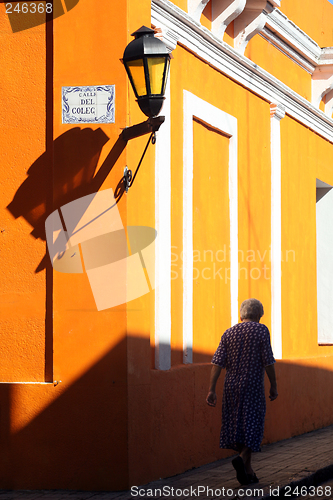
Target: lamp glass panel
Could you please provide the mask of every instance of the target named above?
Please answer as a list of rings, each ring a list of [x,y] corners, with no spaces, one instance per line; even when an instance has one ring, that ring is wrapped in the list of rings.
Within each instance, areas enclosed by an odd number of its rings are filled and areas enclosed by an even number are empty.
[[[163,85],[162,94],[164,95],[165,93],[166,85],[168,77],[169,70],[170,64],[170,58],[167,58],[165,68],[165,73]]]
[[[149,57],[151,58],[147,58],[148,67],[151,91],[151,94],[156,95],[162,95],[162,88],[164,71],[165,61],[165,57],[153,57],[155,58]]]
[[[137,94],[139,97],[147,94],[145,75],[143,59],[139,59],[137,60],[129,61],[126,63],[131,74]]]

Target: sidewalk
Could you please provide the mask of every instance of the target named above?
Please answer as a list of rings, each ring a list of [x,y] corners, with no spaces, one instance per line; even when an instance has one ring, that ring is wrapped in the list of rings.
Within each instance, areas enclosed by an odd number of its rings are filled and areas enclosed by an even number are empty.
[[[258,484],[240,487],[236,479],[234,470],[231,463],[232,458],[224,459],[201,467],[170,478],[152,482],[147,485],[133,488],[131,496],[131,491],[121,492],[86,492],[57,490],[47,491],[0,491],[0,500],[121,500],[155,498],[185,499],[192,498],[204,499],[231,498],[253,499],[296,498],[293,493],[298,494],[300,498],[312,498],[333,499],[333,487],[329,486],[318,488],[321,483],[333,478],[333,425],[326,428],[311,432],[300,436],[261,447],[263,452],[254,454],[253,466],[260,480]]]

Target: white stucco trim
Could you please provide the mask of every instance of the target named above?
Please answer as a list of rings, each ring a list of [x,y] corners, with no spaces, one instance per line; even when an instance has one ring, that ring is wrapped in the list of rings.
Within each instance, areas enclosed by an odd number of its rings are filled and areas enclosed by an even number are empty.
[[[332,117],[333,109],[333,90],[331,90],[326,94],[325,99],[325,114],[326,114],[331,117]]]
[[[169,77],[165,94],[166,98],[163,105],[162,112],[165,117],[165,121],[157,133],[155,156],[155,227],[157,231],[155,250],[155,364],[155,368],[162,370],[168,370],[171,366],[171,129],[170,106],[171,101],[170,94],[170,75]]]
[[[238,183],[237,134],[237,119],[218,108],[203,100],[184,89],[183,148],[183,359],[184,363],[192,363],[193,359],[193,117],[202,121],[225,134],[229,137],[229,199],[230,221],[230,281],[231,303],[231,318],[232,324],[237,323],[238,319]]]
[[[200,18],[203,11],[210,0],[188,0],[188,13],[192,16],[195,21],[200,22]]]
[[[271,111],[271,316],[272,344],[274,355],[276,359],[282,359],[282,278],[281,259],[282,241],[281,196],[281,144],[280,121],[285,115],[285,110],[283,105],[272,103],[270,107]]]
[[[323,112],[272,75],[258,66],[233,48],[220,40],[209,30],[195,22],[191,17],[168,0],[152,0],[152,17],[154,24],[159,25],[163,24],[168,28],[176,33],[177,38],[181,44],[221,72],[257,95],[269,102],[279,102],[284,104],[287,114],[329,141],[333,142],[333,120]],[[317,44],[311,42],[309,38],[305,37],[316,53]]]
[[[16,381],[12,382],[0,381],[0,384],[15,385],[13,384],[26,385],[51,385],[55,386],[62,382],[62,381],[47,382],[25,381]]]
[[[314,67],[318,64],[322,51],[319,45],[308,35],[294,23],[282,12],[278,9],[269,9],[265,8],[265,14],[267,15],[266,26],[276,37],[275,39],[278,44],[279,38],[284,48],[288,46],[290,55],[295,54],[291,57],[296,60],[300,57],[303,58],[310,63]]]
[[[303,54],[296,50],[292,47],[275,33],[266,25],[259,34],[276,48],[299,66],[310,74],[312,75],[316,67],[316,63],[311,59],[306,58]]]
[[[267,17],[263,12],[266,5],[266,0],[247,0],[245,8],[241,14],[234,20],[234,46],[240,53],[244,54],[246,46],[251,39],[263,29],[266,23]]]
[[[262,13],[259,15],[240,32],[240,34],[235,37],[234,41],[234,45],[237,50],[242,54],[244,54],[247,45],[250,40],[257,34],[261,32],[265,25],[266,21],[266,16]],[[237,25],[236,20],[235,21],[235,25]]]
[[[333,345],[332,317],[333,319],[332,301],[333,287],[331,278],[333,269],[332,247],[333,235],[332,221],[333,199],[333,191],[332,186],[316,178],[316,251],[317,277],[317,315],[318,345]]]
[[[169,53],[173,51],[176,48],[178,40],[177,41],[177,36],[173,31],[169,30],[164,26],[157,26],[155,29],[155,34],[154,36],[160,39],[166,46]]]
[[[324,64],[317,67],[313,74],[312,79],[312,103],[315,107],[319,108],[321,100],[333,89],[333,63],[331,64]]]
[[[224,34],[226,29],[230,23],[234,20],[242,13],[245,8],[246,4],[246,0],[229,0],[217,3],[213,2],[212,7],[212,15],[213,19],[212,24],[212,31],[218,38],[223,39]]]

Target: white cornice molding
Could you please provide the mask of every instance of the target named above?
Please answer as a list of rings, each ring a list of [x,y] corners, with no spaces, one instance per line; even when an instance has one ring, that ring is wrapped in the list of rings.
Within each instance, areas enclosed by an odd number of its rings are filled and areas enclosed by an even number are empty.
[[[293,59],[297,62],[300,55],[314,67],[318,64],[322,51],[318,44],[312,39],[302,30],[290,20],[279,9],[274,9],[269,13],[267,9],[263,12],[267,17],[265,29],[267,29],[275,35],[274,42],[278,44],[281,39],[281,49],[284,51],[288,46],[290,55],[294,54]]]
[[[325,113],[332,118],[333,106],[333,47],[327,47],[322,50],[319,62],[319,64],[316,68],[312,76],[312,101],[313,105],[319,108],[321,100],[325,97]]]
[[[273,45],[277,49],[285,55],[291,59],[303,69],[312,75],[316,67],[315,63],[310,61],[302,55],[292,47],[286,42],[281,39],[277,34],[272,32],[266,25],[259,34],[261,36]]]
[[[279,102],[285,106],[286,113],[328,140],[333,142],[333,120],[319,109],[315,107],[308,101],[287,86],[282,82],[238,52],[226,43],[220,40],[207,29],[196,22],[187,14],[168,0],[152,0],[152,22],[159,26],[164,26],[174,32],[181,44],[206,61],[222,73],[226,75],[264,99],[269,102]]]
[[[326,47],[322,49],[321,48],[321,53],[320,57],[319,62],[320,65],[333,64],[333,47]]]
[[[325,49],[321,49],[318,44],[277,8],[281,5],[281,0],[269,0],[266,5],[261,16],[254,27],[253,33],[261,32],[262,36],[307,71],[312,74],[319,62]],[[232,13],[231,20],[234,20],[237,16],[241,16],[246,4],[249,8],[248,0],[238,0],[238,2],[234,1],[225,11],[228,15],[225,20],[222,13],[212,24],[212,32],[221,39],[225,30],[230,21],[230,15],[229,11],[233,5],[236,13]],[[188,0],[189,6],[193,4],[200,6],[209,2],[205,0]],[[199,23],[200,19],[201,11],[199,17],[189,11],[192,18]],[[218,8],[213,5],[213,11]],[[195,7],[197,12],[199,7]],[[238,40],[238,45],[240,45],[240,40]],[[237,47],[237,41],[235,46]]]

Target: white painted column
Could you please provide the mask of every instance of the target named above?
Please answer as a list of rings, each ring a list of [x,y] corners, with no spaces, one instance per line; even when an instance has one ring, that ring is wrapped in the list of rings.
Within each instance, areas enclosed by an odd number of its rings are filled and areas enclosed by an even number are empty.
[[[185,364],[193,362],[193,113],[192,94],[184,90],[184,106],[183,111],[184,115],[183,130],[183,361]]]
[[[285,107],[280,104],[273,103],[270,105],[271,113],[271,301],[272,335],[272,344],[274,355],[276,359],[282,359],[282,302],[281,281],[282,277],[281,264],[281,253],[282,249],[281,242],[281,144],[280,121],[285,115]]]
[[[170,107],[171,100],[170,95],[170,74],[169,76],[165,96],[166,98],[161,112],[165,117],[165,121],[157,133],[155,157],[155,226],[157,233],[155,252],[155,365],[155,369],[168,370],[171,366],[171,130]]]

